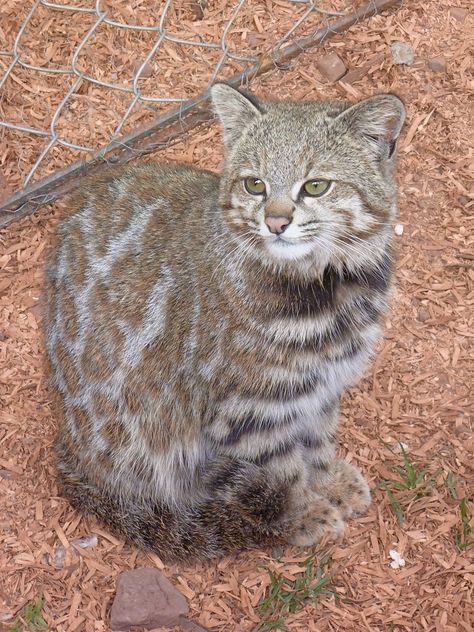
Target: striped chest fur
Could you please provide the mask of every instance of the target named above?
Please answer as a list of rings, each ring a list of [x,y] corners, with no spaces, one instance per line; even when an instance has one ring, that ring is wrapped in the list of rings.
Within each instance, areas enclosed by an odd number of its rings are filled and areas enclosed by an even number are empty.
[[[262,272],[258,275],[251,266],[240,278],[239,286],[234,286],[227,280],[225,296],[227,301],[226,324],[213,351],[220,360],[211,373],[208,364],[201,367],[202,376],[210,379],[213,398],[212,414],[206,421],[208,435],[222,446],[230,446],[242,456],[254,456],[279,444],[285,436],[295,442],[311,440],[314,435],[334,436],[335,424],[328,422],[327,411],[336,408],[341,392],[361,375],[372,352],[379,333],[379,320],[384,311],[391,273],[390,259],[388,255],[375,270],[366,269],[362,275],[327,268],[321,278],[311,282],[282,278],[276,282]]]

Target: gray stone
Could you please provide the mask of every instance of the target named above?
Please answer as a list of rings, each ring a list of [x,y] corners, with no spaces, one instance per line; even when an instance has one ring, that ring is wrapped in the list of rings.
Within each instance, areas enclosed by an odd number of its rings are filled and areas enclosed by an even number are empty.
[[[447,68],[446,58],[443,56],[432,57],[428,62],[428,66],[433,72],[442,73],[446,72]]]
[[[111,617],[110,626],[113,631],[128,632],[131,626],[140,626],[150,629],[161,627],[173,627],[179,624],[188,612],[188,606],[186,600],[160,571],[154,568],[141,568],[121,573],[117,579],[116,594],[111,610]]]
[[[412,65],[414,61],[414,53],[413,49],[410,44],[403,42],[394,42],[391,46],[392,59],[394,64],[399,65]]]
[[[331,82],[334,82],[342,78],[347,73],[347,69],[341,58],[334,52],[332,52],[320,58],[317,62],[317,67],[323,76]]]

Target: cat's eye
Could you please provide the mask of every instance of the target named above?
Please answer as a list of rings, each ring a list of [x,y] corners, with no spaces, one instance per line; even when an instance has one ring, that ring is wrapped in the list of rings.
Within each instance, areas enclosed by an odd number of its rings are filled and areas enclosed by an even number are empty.
[[[253,195],[261,195],[265,194],[266,190],[265,183],[261,179],[253,177],[248,177],[244,179],[244,186],[247,192]]]
[[[331,186],[332,182],[328,180],[311,180],[304,183],[301,193],[308,196],[315,197],[319,197],[327,193]]]

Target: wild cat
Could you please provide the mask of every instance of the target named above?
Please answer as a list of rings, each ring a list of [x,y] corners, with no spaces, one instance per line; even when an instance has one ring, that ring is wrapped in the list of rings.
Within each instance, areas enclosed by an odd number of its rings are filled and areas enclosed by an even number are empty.
[[[378,95],[354,105],[337,102],[261,102],[222,83],[212,87],[212,102],[224,129],[225,161],[222,176],[183,165],[141,165],[115,169],[82,184],[72,212],[62,221],[46,273],[47,298],[46,345],[61,423],[57,445],[59,476],[65,494],[76,507],[101,519],[110,529],[167,559],[211,558],[239,548],[282,541],[308,547],[327,533],[341,535],[346,518],[365,511],[370,503],[369,487],[357,468],[335,457],[338,404],[343,390],[361,376],[377,340],[391,280],[391,224],[396,211],[395,144],[404,120],[404,106],[395,95]]]

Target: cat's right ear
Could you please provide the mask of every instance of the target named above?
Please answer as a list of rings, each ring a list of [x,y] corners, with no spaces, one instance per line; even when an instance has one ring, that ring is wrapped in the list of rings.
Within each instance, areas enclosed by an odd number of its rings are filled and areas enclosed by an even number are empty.
[[[212,86],[211,91],[212,102],[214,110],[219,118],[224,130],[224,144],[231,145],[241,136],[242,130],[258,117],[260,117],[262,113],[257,104],[253,99],[227,84],[223,83],[218,83]]]

